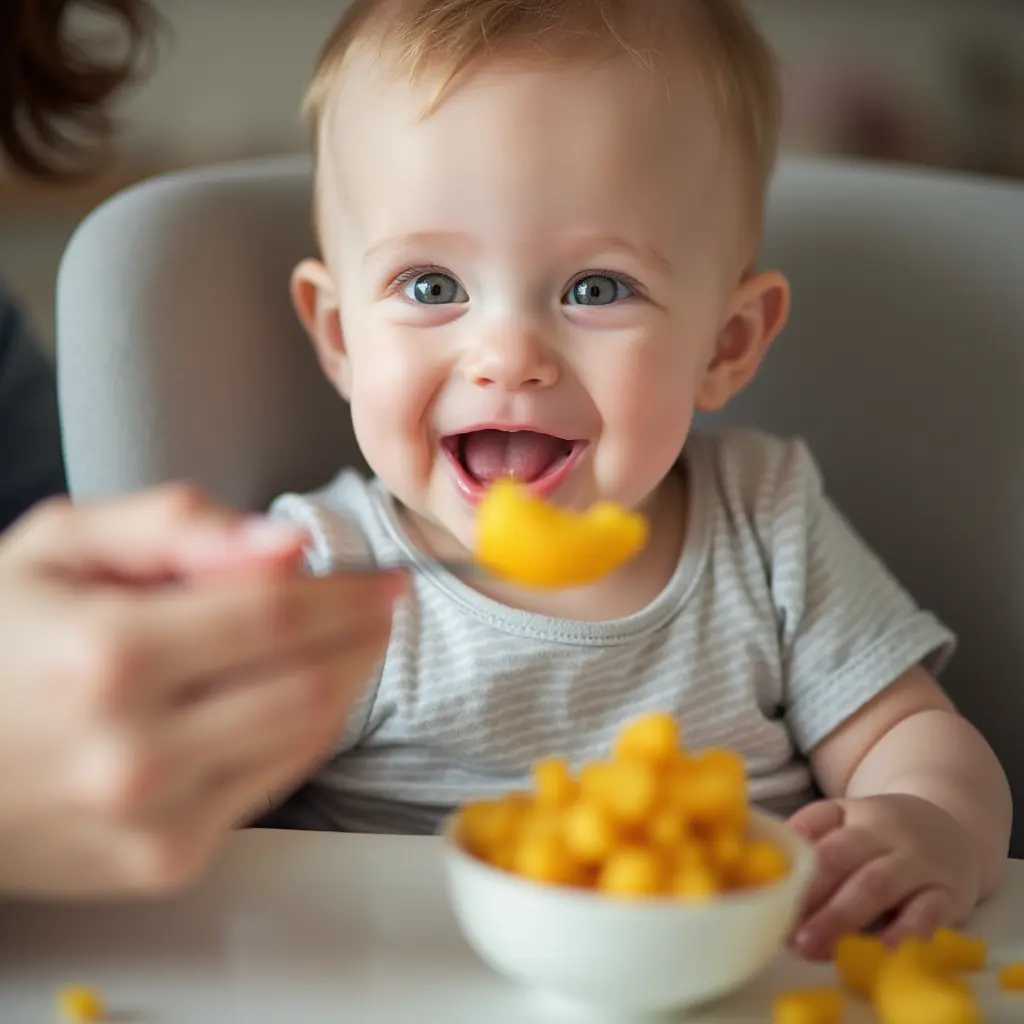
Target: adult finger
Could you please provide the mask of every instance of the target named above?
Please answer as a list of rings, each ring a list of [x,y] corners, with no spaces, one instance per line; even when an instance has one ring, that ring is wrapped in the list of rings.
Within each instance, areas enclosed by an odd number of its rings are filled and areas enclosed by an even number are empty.
[[[90,879],[103,891],[167,892],[193,879],[228,830],[264,812],[271,799],[289,792],[321,763],[340,734],[346,717],[383,652],[387,638],[373,646],[368,636],[363,648],[345,658],[308,666],[224,691],[205,708],[179,712],[172,728],[133,744],[115,764],[118,775],[102,787],[105,813],[82,821],[80,831],[79,853],[84,863],[92,851]]]
[[[133,879],[132,888],[142,893],[162,894],[180,890],[200,874],[232,832],[258,818],[276,800],[297,788],[313,771],[318,759],[305,751],[294,753],[286,760],[253,770],[239,770],[213,782],[201,803],[181,803],[171,816],[162,819],[150,830],[140,830],[118,845],[120,876]]]
[[[809,841],[815,843],[822,839],[829,833],[844,826],[845,812],[841,803],[834,800],[820,800],[805,806],[790,817],[789,824],[795,831]]]
[[[368,631],[356,646],[332,657],[317,658],[284,672],[271,673],[256,681],[242,683],[178,713],[168,747],[167,763],[174,765],[177,778],[169,795],[176,800],[187,800],[228,776],[261,774],[264,768],[289,764],[296,758],[313,762],[326,756],[341,735],[350,710],[363,694],[386,650],[387,630]],[[162,813],[156,806],[151,812]]]
[[[889,852],[867,860],[843,882],[823,906],[805,920],[798,931],[795,942],[798,950],[807,958],[816,959],[830,956],[837,940],[846,934],[862,931],[890,911],[906,902],[920,886],[920,875],[912,858]]]
[[[831,900],[840,887],[866,864],[888,851],[885,846],[875,835],[859,829],[843,828],[828,833],[816,846],[816,872],[806,895],[802,911],[802,919],[806,921]]]
[[[956,924],[953,899],[949,890],[941,887],[929,887],[918,892],[910,897],[899,911],[893,921],[881,934],[882,941],[891,946],[895,946],[908,936],[930,937],[941,925],[951,925]]]
[[[173,588],[135,601],[130,627],[125,629],[138,661],[146,664],[138,671],[153,680],[152,692],[177,699],[202,684],[264,668],[268,664],[310,657],[317,652],[341,652],[389,630],[395,601],[407,589],[404,575],[397,573],[311,577],[297,575],[236,579],[194,587]]]
[[[273,563],[297,559],[307,538],[301,527],[260,517],[248,517],[219,505],[188,485],[169,485],[120,499],[73,504],[65,499],[52,500],[28,515],[17,527],[14,540],[23,559],[35,560],[58,572],[134,582],[160,581],[223,565],[227,567],[252,561]]]
[[[110,851],[114,886],[144,894],[163,894],[180,890],[200,874],[232,831],[256,819],[278,799],[297,788],[312,772],[320,759],[319,753],[306,749],[299,749],[270,763],[243,767],[210,781],[200,800],[183,801],[134,830],[119,834],[116,846]]]

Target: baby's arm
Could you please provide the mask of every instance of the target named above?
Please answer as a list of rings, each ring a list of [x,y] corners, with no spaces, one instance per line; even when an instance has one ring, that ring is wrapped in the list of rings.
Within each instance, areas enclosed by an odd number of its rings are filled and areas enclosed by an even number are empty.
[[[736,522],[752,522],[759,552],[765,555],[780,640],[781,672],[779,693],[794,746],[806,755],[826,799],[799,811],[792,823],[815,843],[819,865],[795,940],[799,950],[812,957],[828,955],[841,934],[880,925],[887,940],[962,921],[999,882],[1008,846],[1011,806],[1007,781],[989,746],[955,710],[933,678],[952,654],[956,637],[933,615],[921,608],[827,497],[819,469],[804,443],[737,431],[720,444],[718,471],[725,495],[741,495]]]
[[[890,914],[889,939],[961,920],[1000,883],[1007,852],[1013,811],[1007,778],[987,742],[958,712],[926,670],[915,666],[822,741],[810,753],[812,769],[828,801],[804,809],[793,823],[818,843],[821,866],[797,943],[810,955],[825,955],[841,932],[865,927]]]
[[[950,700],[923,668],[914,668],[821,743],[811,754],[811,765],[825,794],[853,799],[885,794],[900,794],[929,800],[947,812],[969,832],[977,847],[980,872],[980,897],[987,896],[1000,882],[1007,853],[1012,815],[1009,785],[995,754],[977,730],[957,712]]]

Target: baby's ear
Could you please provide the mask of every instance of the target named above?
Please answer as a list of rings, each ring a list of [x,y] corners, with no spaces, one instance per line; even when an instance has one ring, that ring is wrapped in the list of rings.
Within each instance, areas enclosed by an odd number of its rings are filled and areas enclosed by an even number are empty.
[[[349,391],[349,363],[340,321],[340,307],[336,287],[325,265],[320,260],[306,259],[296,266],[291,277],[291,296],[298,318],[312,341],[320,364],[326,376],[347,399]]]
[[[736,291],[726,320],[716,340],[715,349],[698,392],[696,406],[702,412],[714,412],[720,409],[750,382],[756,373],[770,345],[786,323],[790,304],[790,290],[787,278],[775,271],[766,271],[743,279]]]

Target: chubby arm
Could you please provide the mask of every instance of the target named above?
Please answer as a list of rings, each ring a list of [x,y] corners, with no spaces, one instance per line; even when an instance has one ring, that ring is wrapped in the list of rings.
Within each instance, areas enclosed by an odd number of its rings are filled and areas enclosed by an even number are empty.
[[[980,875],[980,899],[993,892],[1002,877],[1011,831],[1012,805],[1008,781],[993,751],[974,727],[957,712],[953,704],[926,670],[915,666],[819,744],[811,753],[811,767],[826,797],[850,800],[883,795],[908,796],[926,800],[948,813],[975,843]]]
[[[811,765],[827,799],[804,808],[791,819],[794,827],[815,843],[818,864],[793,941],[799,951],[812,959],[829,957],[841,935],[876,927],[885,942],[896,943],[911,934],[929,935],[940,925],[957,925],[967,919],[979,901],[996,889],[1003,873],[1011,826],[1011,801],[1007,779],[990,747],[954,707],[925,669],[913,668],[811,750]]]

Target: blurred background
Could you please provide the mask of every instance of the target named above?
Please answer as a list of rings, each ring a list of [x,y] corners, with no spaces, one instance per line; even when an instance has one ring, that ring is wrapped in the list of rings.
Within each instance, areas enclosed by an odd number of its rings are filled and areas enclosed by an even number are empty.
[[[784,62],[787,94],[786,149],[794,151],[852,155],[994,175],[1024,183],[1024,0],[747,0]],[[317,49],[345,2],[337,0],[157,0],[166,22],[154,76],[125,99],[120,114],[122,134],[107,173],[82,187],[54,189],[13,180],[0,166],[0,274],[27,308],[43,344],[52,346],[54,281],[61,252],[76,223],[107,195],[133,182],[170,169],[258,155],[299,151],[307,144],[297,109]]]

